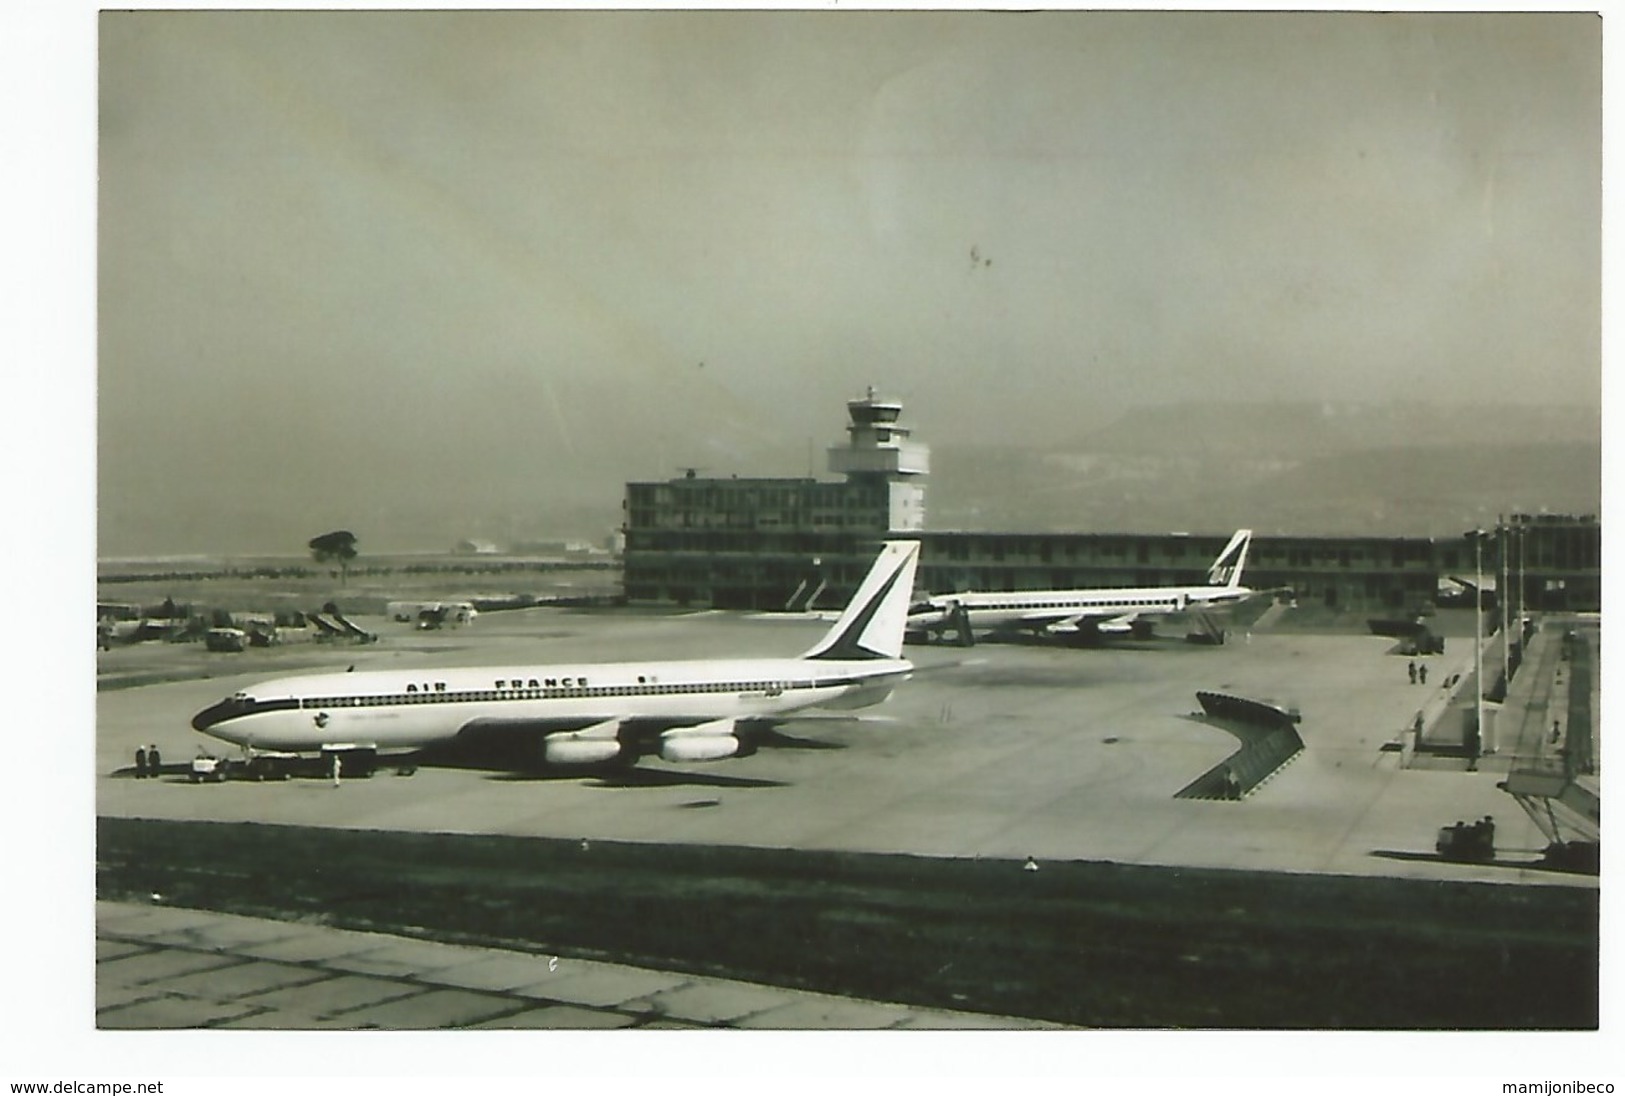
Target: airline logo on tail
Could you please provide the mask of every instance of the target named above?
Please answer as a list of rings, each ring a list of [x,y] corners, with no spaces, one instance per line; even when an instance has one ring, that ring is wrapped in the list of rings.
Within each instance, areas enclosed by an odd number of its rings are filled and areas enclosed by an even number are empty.
[[[881,659],[896,660],[902,657],[903,638],[920,548],[919,541],[887,541],[873,566],[839,619],[821,641],[802,656],[806,659],[851,661]]]
[[[1215,561],[1208,573],[1208,581],[1210,585],[1239,588],[1252,533],[1251,529],[1242,529],[1237,531]]]

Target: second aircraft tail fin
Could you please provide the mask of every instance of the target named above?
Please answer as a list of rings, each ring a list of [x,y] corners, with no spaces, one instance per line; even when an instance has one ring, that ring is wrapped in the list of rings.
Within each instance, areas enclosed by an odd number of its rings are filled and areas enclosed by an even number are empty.
[[[1252,533],[1251,529],[1239,529],[1234,535],[1215,561],[1208,573],[1209,584],[1231,588],[1239,588]]]
[[[903,638],[920,549],[919,541],[886,541],[873,565],[840,617],[821,641],[801,657],[809,659],[834,660],[897,659],[902,657]]]

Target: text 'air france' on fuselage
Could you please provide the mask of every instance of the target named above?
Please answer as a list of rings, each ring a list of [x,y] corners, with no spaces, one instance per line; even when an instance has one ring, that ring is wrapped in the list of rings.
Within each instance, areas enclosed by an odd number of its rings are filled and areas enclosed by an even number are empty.
[[[328,674],[283,678],[255,685],[201,711],[191,720],[195,730],[258,752],[408,751],[449,744],[467,735],[534,739],[540,760],[555,764],[592,764],[654,751],[670,762],[708,760],[736,755],[743,746],[738,732],[808,708],[860,708],[881,702],[914,668],[900,653],[920,546],[917,541],[889,541],[844,611],[822,640],[800,657],[415,670]]]
[[[1207,585],[1130,588],[1097,588],[995,592],[969,591],[933,596],[910,607],[908,628],[915,632],[938,635],[950,628],[1021,629],[1053,634],[1130,632],[1143,619],[1174,613],[1217,608],[1253,597],[1257,592],[1240,585],[1252,530],[1237,530],[1208,571]]]

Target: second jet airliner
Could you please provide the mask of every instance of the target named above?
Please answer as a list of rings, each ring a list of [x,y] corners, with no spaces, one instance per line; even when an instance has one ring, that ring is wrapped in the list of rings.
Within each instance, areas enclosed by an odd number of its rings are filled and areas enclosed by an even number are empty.
[[[1154,617],[1175,613],[1199,614],[1248,599],[1259,592],[1240,585],[1252,531],[1248,529],[1237,530],[1209,569],[1207,585],[1130,588],[1107,588],[994,592],[968,591],[937,595],[910,607],[909,629],[921,634],[937,636],[956,628],[964,641],[970,641],[974,630],[1024,630],[1046,634],[1091,634],[1142,631]],[[1209,630],[1222,637],[1215,625]]]

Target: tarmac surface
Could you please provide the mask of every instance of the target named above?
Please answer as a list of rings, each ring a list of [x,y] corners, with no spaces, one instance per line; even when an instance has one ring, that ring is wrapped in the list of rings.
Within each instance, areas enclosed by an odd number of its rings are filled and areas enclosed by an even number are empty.
[[[408,775],[382,765],[373,778],[190,785],[185,772],[199,747],[227,756],[234,748],[190,731],[190,715],[247,683],[310,669],[510,664],[795,654],[826,630],[824,621],[713,612],[684,614],[533,609],[484,615],[469,628],[422,634],[377,618],[358,622],[381,635],[375,645],[295,644],[234,654],[202,652],[196,645],[144,644],[98,654],[96,809],[99,816],[904,854],[957,858],[1063,860],[1597,888],[1597,878],[1542,869],[1543,835],[1496,785],[1513,765],[1552,765],[1548,717],[1567,712],[1559,625],[1539,632],[1499,719],[1505,748],[1470,769],[1461,758],[1414,758],[1399,748],[1420,710],[1431,722],[1449,703],[1444,683],[1472,666],[1472,642],[1452,638],[1447,655],[1428,658],[1429,685],[1412,684],[1389,638],[1257,629],[1216,648],[1165,638],[1080,649],[1028,642],[907,648],[918,672],[884,704],[857,714],[795,720],[752,756],[678,767],[648,757],[624,774],[537,774],[421,766]],[[1036,1021],[951,1013],[570,958],[551,969],[546,957],[228,914],[98,902],[97,1026],[102,1027],[718,1027],[840,1028],[1045,1026]],[[1299,710],[1305,751],[1239,801],[1176,799],[1174,794],[1237,749],[1235,738],[1200,718],[1197,689],[1271,700]],[[1498,822],[1494,863],[1448,863],[1433,853],[1438,827],[1488,815]],[[160,779],[134,779],[134,750],[158,744],[167,769]]]
[[[880,852],[956,857],[1071,860],[1595,887],[1596,879],[1539,869],[1545,838],[1496,785],[1510,766],[1544,750],[1542,734],[1505,734],[1504,748],[1469,771],[1457,758],[1407,764],[1397,747],[1419,710],[1434,712],[1443,704],[1442,683],[1471,666],[1473,644],[1452,638],[1447,655],[1429,658],[1429,685],[1413,685],[1388,638],[1259,630],[1214,648],[1167,638],[1086,649],[1011,643],[907,648],[918,670],[885,704],[860,713],[798,719],[752,756],[680,767],[647,757],[625,775],[523,774],[424,766],[405,777],[386,767],[366,780],[189,785],[183,770],[200,745],[225,755],[234,748],[190,731],[190,715],[246,683],[320,666],[462,665],[795,653],[828,627],[819,621],[712,612],[677,615],[536,609],[484,615],[470,628],[423,634],[378,619],[361,621],[383,637],[370,646],[300,644],[236,654],[206,654],[189,645],[148,644],[101,653],[97,740],[97,812],[109,816]],[[1240,802],[1174,799],[1175,793],[1236,749],[1234,738],[1198,718],[1198,688],[1271,699],[1300,710],[1304,752]],[[1551,654],[1561,629],[1540,631],[1500,719],[1502,728],[1546,727],[1546,708],[1561,691],[1562,665]],[[1497,819],[1497,859],[1491,864],[1448,863],[1432,855],[1438,827],[1488,814]],[[134,750],[156,742],[168,770],[160,780],[133,779]]]

